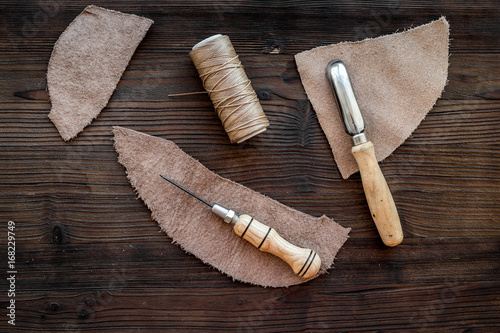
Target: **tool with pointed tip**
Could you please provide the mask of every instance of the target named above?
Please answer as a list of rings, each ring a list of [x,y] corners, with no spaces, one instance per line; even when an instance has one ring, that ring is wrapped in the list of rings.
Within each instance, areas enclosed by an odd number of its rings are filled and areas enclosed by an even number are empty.
[[[159,175],[164,179],[171,183],[210,207],[213,213],[223,219],[224,222],[232,224],[234,232],[239,236],[249,242],[261,251],[270,253],[280,258],[290,265],[295,274],[303,278],[308,279],[314,277],[317,273],[321,265],[321,261],[316,252],[310,249],[301,248],[292,244],[285,240],[272,228],[267,226],[245,214],[238,217],[234,211],[223,207],[217,204],[211,204],[191,192],[163,175]]]
[[[347,70],[344,64],[341,60],[333,60],[327,65],[326,72],[329,80],[344,122],[346,132],[352,136],[353,147],[352,152],[359,167],[365,194],[370,210],[372,216],[382,240],[387,246],[395,246],[401,243],[403,239],[403,234],[399,217],[396,207],[389,188],[379,166],[375,155],[373,143],[368,140],[364,132],[365,128],[364,121],[357,103]]]

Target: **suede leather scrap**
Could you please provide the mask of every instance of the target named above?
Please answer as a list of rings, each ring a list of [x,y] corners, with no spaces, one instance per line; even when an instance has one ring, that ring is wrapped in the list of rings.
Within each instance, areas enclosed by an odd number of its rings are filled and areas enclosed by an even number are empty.
[[[299,284],[307,281],[296,276],[287,264],[275,256],[260,251],[234,233],[231,225],[225,223],[211,212],[210,208],[166,181],[160,178],[161,173],[211,203],[215,203],[231,209],[240,214],[248,214],[257,220],[274,228],[283,238],[298,246],[310,248],[317,252],[323,262],[317,276],[326,272],[331,266],[338,251],[347,239],[350,228],[344,228],[325,216],[316,218],[293,209],[237,183],[219,176],[185,153],[171,141],[145,134],[121,127],[114,127],[114,146],[119,155],[119,162],[125,167],[129,181],[152,213],[152,218],[157,221],[162,230],[186,251],[193,254],[205,263],[212,266],[236,280],[266,287],[283,287]]]
[[[325,73],[326,66],[332,60],[341,59],[346,65],[356,97],[365,122],[367,138],[374,143],[377,158],[379,162],[386,158],[409,137],[432,108],[442,92],[447,82],[448,65],[449,23],[442,17],[436,21],[402,32],[357,42],[345,42],[316,48],[300,53],[295,56],[298,69],[303,85],[317,115],[321,126],[330,144],[335,160],[344,179],[359,170],[351,151],[352,143],[349,135],[345,133],[341,117]]]
[[[47,78],[47,83],[52,106],[49,117],[54,124],[65,141],[72,139],[97,117],[101,111],[107,104],[120,79],[135,51],[153,22],[149,19],[106,9],[91,5],[85,8],[66,29],[61,35],[55,45],[48,65]]]

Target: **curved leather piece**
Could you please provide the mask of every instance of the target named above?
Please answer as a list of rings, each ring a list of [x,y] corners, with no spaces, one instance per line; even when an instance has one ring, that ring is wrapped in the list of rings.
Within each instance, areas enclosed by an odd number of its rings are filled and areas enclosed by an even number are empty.
[[[277,257],[260,251],[234,233],[231,225],[225,223],[211,212],[210,208],[166,181],[159,178],[161,173],[211,203],[215,203],[231,209],[240,214],[247,214],[275,229],[283,238],[298,246],[310,248],[317,252],[323,262],[317,276],[326,272],[331,266],[337,252],[347,239],[350,229],[344,228],[325,216],[315,218],[286,206],[253,190],[217,175],[205,167],[199,162],[185,153],[171,141],[120,127],[114,127],[115,148],[119,155],[119,162],[126,168],[128,179],[140,197],[152,212],[152,218],[157,221],[162,230],[186,251],[193,254],[201,260],[237,280],[257,285],[275,287],[284,287],[302,283],[306,281],[296,276],[288,265]]]
[[[108,102],[137,47],[154,21],[149,19],[130,14],[126,14],[94,6],[88,6],[74,20],[61,35],[55,45],[48,65],[47,78],[48,89],[52,107],[49,117],[55,125],[63,139],[67,141],[74,137],[96,118]]]

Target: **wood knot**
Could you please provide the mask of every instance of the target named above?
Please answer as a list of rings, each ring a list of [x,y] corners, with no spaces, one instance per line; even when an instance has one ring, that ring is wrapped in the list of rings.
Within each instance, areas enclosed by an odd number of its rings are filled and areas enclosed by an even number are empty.
[[[256,91],[259,100],[267,100],[271,99],[271,93],[269,91],[263,89]]]
[[[283,46],[285,39],[279,35],[270,33],[271,34],[268,34],[263,37],[263,41],[265,42],[266,46],[263,52],[263,53],[268,54],[282,54],[283,52],[284,47]]]
[[[52,231],[52,235],[53,243],[58,244],[63,244],[65,241],[65,234],[62,226],[58,224],[57,224],[53,226]]]
[[[56,302],[54,302],[50,304],[49,307],[52,312],[55,312],[59,310],[60,308],[60,304]]]
[[[85,308],[81,308],[78,312],[77,314],[79,318],[84,319],[86,319],[90,317],[91,313],[91,311],[89,311],[89,310]]]
[[[96,299],[92,297],[88,296],[90,297],[86,297],[84,301],[86,306],[93,307],[96,303]]]

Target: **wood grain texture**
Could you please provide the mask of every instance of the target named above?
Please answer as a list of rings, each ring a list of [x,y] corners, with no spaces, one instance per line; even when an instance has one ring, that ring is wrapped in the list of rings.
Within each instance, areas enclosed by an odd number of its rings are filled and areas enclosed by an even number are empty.
[[[254,331],[258,332],[423,331],[465,331],[494,332],[500,330],[500,143],[500,12],[497,1],[329,1],[100,1],[95,5],[148,17],[155,22],[133,57],[109,103],[97,119],[74,140],[64,144],[47,115],[50,109],[46,89],[46,71],[53,45],[66,26],[89,4],[82,1],[0,1],[0,222],[5,236],[7,221],[16,221],[16,329],[31,332],[138,332]],[[160,230],[129,184],[113,148],[111,128],[114,124],[172,140],[211,170],[313,216],[327,215],[352,231],[329,273],[304,285],[283,289],[265,289],[235,282],[175,246]],[[445,14],[451,26],[449,81],[440,100],[410,138],[380,165],[394,197],[405,233],[405,242],[391,250],[381,243],[367,207],[359,174],[342,180],[327,142],[301,84],[292,55],[317,46],[387,34],[436,19]],[[241,145],[231,145],[206,95],[169,99],[168,94],[203,90],[188,53],[195,43],[217,32],[229,35],[271,123],[267,131]],[[8,298],[2,291],[0,331],[10,331],[5,314]],[[0,259],[7,261],[7,237],[0,237]],[[5,269],[1,271],[3,291],[6,286]]]
[[[399,245],[403,240],[403,233],[398,212],[391,193],[377,160],[373,143],[370,140],[361,144],[352,146],[352,153],[358,165],[365,195],[370,211],[372,217],[382,241],[385,245],[393,247]]]

